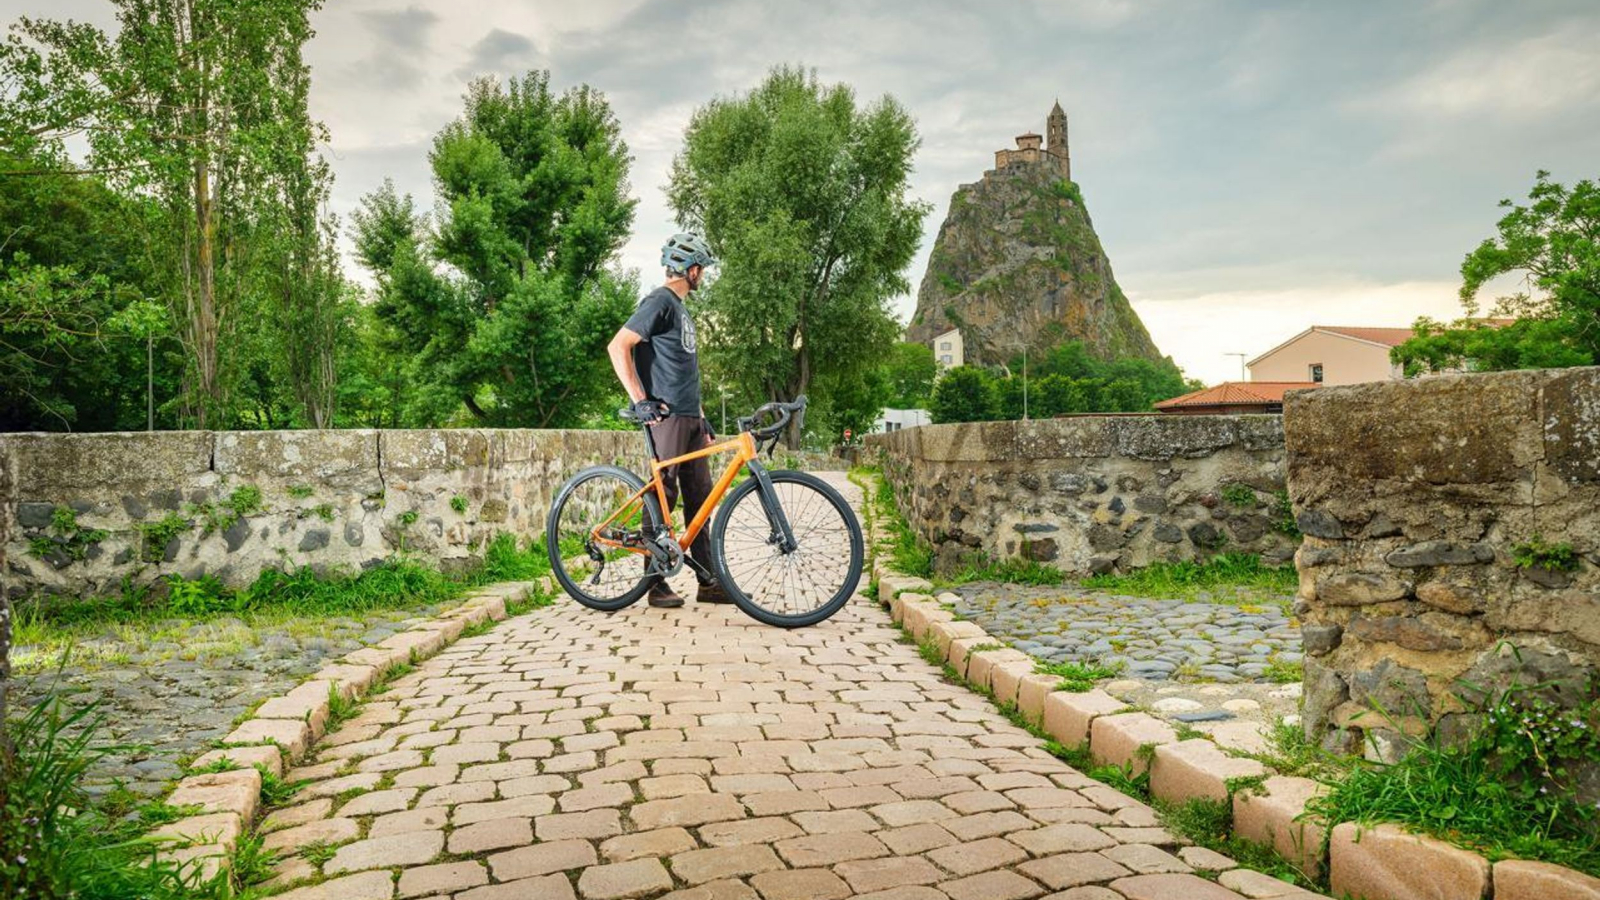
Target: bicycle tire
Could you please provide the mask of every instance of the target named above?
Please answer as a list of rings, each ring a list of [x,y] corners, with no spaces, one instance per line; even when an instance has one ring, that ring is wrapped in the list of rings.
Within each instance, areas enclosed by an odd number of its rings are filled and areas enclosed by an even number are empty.
[[[644,488],[644,482],[634,472],[615,466],[594,466],[581,471],[562,486],[551,506],[546,525],[546,543],[552,574],[569,596],[586,607],[600,611],[611,612],[620,610],[636,602],[648,591],[652,580],[641,573],[638,585],[615,598],[600,598],[586,592],[566,569],[560,546],[560,532],[561,512],[577,491],[586,483],[602,477],[613,477],[621,480],[634,492]],[[646,514],[654,521],[662,521],[658,499],[652,492],[643,496]]]
[[[726,545],[728,526],[744,501],[760,488],[758,478],[748,479],[732,491],[721,505],[711,535],[713,561],[720,581],[742,611],[763,624],[785,628],[809,627],[832,616],[851,599],[859,583],[864,561],[864,545],[860,524],[853,510],[838,491],[821,479],[808,473],[788,470],[779,470],[768,473],[773,484],[798,484],[817,492],[838,512],[848,532],[849,560],[843,580],[832,597],[809,612],[794,614],[775,613],[754,600],[730,571]],[[758,495],[751,501],[760,506]]]

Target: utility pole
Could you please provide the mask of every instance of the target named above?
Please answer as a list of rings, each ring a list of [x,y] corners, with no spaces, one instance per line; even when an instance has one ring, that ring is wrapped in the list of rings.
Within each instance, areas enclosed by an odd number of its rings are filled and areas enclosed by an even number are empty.
[[[1022,370],[1023,384],[1023,421],[1029,420],[1028,394],[1028,378],[1027,355],[1027,347],[1025,343],[1022,348],[1023,362]]]
[[[147,431],[153,431],[153,335],[147,335]]]
[[[727,435],[726,398],[726,392],[725,385],[719,384],[719,392],[721,399],[721,429],[720,434]]]
[[[1238,356],[1240,365],[1240,382],[1247,381],[1245,362],[1247,354],[1239,352],[1223,353],[1227,356]]]

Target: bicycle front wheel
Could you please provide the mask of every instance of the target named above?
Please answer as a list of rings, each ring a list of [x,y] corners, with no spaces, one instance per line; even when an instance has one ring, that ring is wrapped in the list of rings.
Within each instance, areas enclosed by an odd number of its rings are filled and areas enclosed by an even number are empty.
[[[636,474],[615,466],[600,466],[582,470],[559,491],[548,516],[546,540],[553,575],[569,595],[591,609],[616,612],[638,600],[648,589],[651,581],[645,576],[646,556],[615,544],[639,541],[649,524],[661,521],[658,500],[650,493],[634,498],[644,484]],[[594,534],[597,528],[606,540],[597,540]]]
[[[769,473],[774,500],[784,511],[797,545],[792,552],[782,553],[763,504],[758,479],[752,477],[733,490],[720,509],[711,535],[714,558],[722,584],[745,613],[766,624],[789,628],[813,625],[830,617],[851,598],[859,582],[863,561],[863,541],[858,519],[843,497],[820,477],[798,471],[776,471]]]

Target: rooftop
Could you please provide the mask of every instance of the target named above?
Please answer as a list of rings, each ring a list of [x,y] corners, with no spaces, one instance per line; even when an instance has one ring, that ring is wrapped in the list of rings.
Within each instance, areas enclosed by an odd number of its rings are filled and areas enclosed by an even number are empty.
[[[1176,409],[1199,406],[1255,406],[1265,404],[1282,404],[1286,391],[1316,388],[1318,384],[1310,382],[1226,382],[1154,404],[1156,410]]]

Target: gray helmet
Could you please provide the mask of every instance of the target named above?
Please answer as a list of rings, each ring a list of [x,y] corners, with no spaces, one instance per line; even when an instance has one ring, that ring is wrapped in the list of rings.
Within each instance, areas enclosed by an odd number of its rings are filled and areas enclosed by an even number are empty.
[[[680,233],[669,238],[662,249],[661,264],[673,275],[684,275],[691,266],[697,265],[706,268],[717,264],[717,260],[710,253],[707,242],[701,236],[691,233]]]

